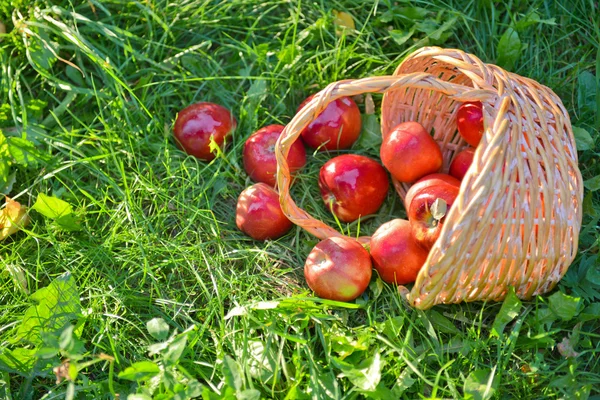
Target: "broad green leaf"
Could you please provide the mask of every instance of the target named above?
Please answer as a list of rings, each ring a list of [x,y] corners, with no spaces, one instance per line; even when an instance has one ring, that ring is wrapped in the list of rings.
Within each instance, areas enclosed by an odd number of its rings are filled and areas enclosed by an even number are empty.
[[[185,391],[185,397],[190,399],[193,398],[200,397],[202,394],[203,389],[203,385],[201,384],[196,380],[191,380],[187,382],[187,387]]]
[[[71,359],[75,359],[81,357],[80,355],[84,353],[85,351],[84,345],[82,341],[78,339],[74,332],[75,332],[75,325],[68,325],[62,332],[59,337],[58,345],[61,350],[65,353],[69,355]]]
[[[242,382],[241,370],[239,366],[236,361],[226,354],[223,360],[222,371],[225,378],[226,384],[237,391],[241,391],[243,380]]]
[[[579,127],[574,126],[572,128],[577,149],[577,150],[581,151],[593,149],[595,144],[594,140],[586,129]]]
[[[484,369],[481,369],[471,372],[465,380],[463,390],[466,395],[470,395],[473,400],[486,400],[492,398],[500,382],[498,378],[495,374],[495,369],[491,371],[488,367]]]
[[[431,13],[428,9],[419,7],[399,7],[394,10],[395,16],[403,18],[409,21],[409,22],[413,22],[421,20]]]
[[[81,229],[79,217],[74,213],[71,205],[65,201],[56,197],[48,196],[42,193],[39,193],[36,202],[32,207],[32,209],[36,210],[46,217],[53,219],[57,223],[60,228],[70,231],[75,231]]]
[[[600,285],[600,267],[596,265],[591,265],[587,271],[586,274],[586,279],[596,285]]]
[[[387,23],[391,22],[394,18],[394,13],[393,8],[392,10],[388,10],[383,13],[378,19],[379,21],[383,23]]]
[[[259,400],[261,397],[261,393],[259,390],[255,389],[249,389],[242,391],[237,394],[237,399],[240,400]]]
[[[42,193],[39,193],[36,201],[32,208],[48,218],[54,219],[73,213],[72,207],[69,203],[56,197],[48,196]]]
[[[412,377],[413,372],[410,367],[406,367],[400,374],[396,382],[392,388],[392,392],[395,394],[397,399],[401,398],[401,395],[408,389],[414,385],[418,381]]]
[[[31,36],[27,47],[27,52],[34,67],[46,70],[50,69],[57,59],[56,55],[59,49],[58,43],[51,41],[47,33],[43,30],[39,30],[38,34],[34,36]]]
[[[437,29],[438,29],[439,25],[437,21],[433,19],[429,18],[422,21],[420,21],[414,24],[414,29],[419,32],[423,33],[429,36],[430,35]]]
[[[81,230],[81,222],[79,217],[74,213],[63,215],[63,216],[59,217],[55,220],[59,227],[65,230],[70,231],[76,231]]]
[[[4,175],[5,172],[9,172],[9,166],[7,163],[3,163],[0,159],[0,194],[8,195],[12,190],[13,186],[16,181],[16,172],[11,173],[7,176]]]
[[[210,390],[208,386],[204,386],[203,388],[202,395],[202,399],[205,400],[222,400],[227,399],[236,400],[235,392],[232,388],[228,387],[225,387],[223,391],[222,389],[222,394],[220,395]],[[227,393],[231,394],[229,398],[227,398]]]
[[[548,308],[544,306],[537,309],[534,313],[534,318],[535,324],[538,329],[538,332],[546,332],[549,327],[557,318],[555,314]]]
[[[370,283],[369,286],[369,290],[371,294],[371,299],[376,299],[380,296],[383,291],[384,287],[383,281],[380,279],[376,279]]]
[[[151,396],[144,394],[130,394],[127,396],[127,400],[154,400],[157,398],[153,399]]]
[[[600,319],[600,302],[596,302],[589,305],[585,308],[583,310],[579,315],[578,317],[578,321],[583,322],[589,321],[591,320]]]
[[[541,19],[537,13],[533,12],[526,15],[518,21],[515,25],[515,30],[521,31],[530,26],[536,24],[556,25],[555,18],[545,19]]]
[[[176,337],[168,347],[164,354],[164,358],[165,362],[172,363],[176,363],[180,358],[185,349],[187,342],[187,333],[182,333]]]
[[[592,191],[588,191],[585,195],[582,204],[583,211],[584,215],[590,215],[588,216],[594,217],[598,215],[598,211],[597,211],[595,206],[594,205],[593,199],[594,195]]]
[[[578,308],[582,300],[578,297],[569,296],[559,291],[552,295],[548,298],[549,304],[550,309],[561,319],[566,321],[570,320],[578,314]]]
[[[264,384],[271,384],[276,377],[279,378],[279,371],[277,368],[277,358],[276,349],[270,346],[266,346],[261,340],[250,340],[248,343],[247,350],[249,353],[249,358],[246,362],[250,375],[255,379]]]
[[[37,360],[37,349],[18,348],[13,350],[11,350],[4,348],[6,349],[0,349],[0,371],[4,371],[24,375],[30,373]]]
[[[128,367],[117,375],[121,379],[138,382],[141,381],[146,381],[159,374],[160,372],[158,365],[153,362],[149,361],[141,361],[135,363]]]
[[[380,147],[382,140],[380,123],[376,115],[372,114],[362,114],[362,131],[359,138],[356,148],[373,149],[377,149]]]
[[[577,96],[578,104],[579,108],[583,111],[592,112],[596,112],[596,101],[597,91],[599,90],[597,81],[595,76],[591,72],[584,70],[579,74],[578,79],[578,91]]]
[[[445,21],[442,25],[438,27],[434,30],[428,33],[428,37],[430,44],[441,45],[450,37],[452,33],[452,29],[456,23],[459,18],[455,16]]]
[[[413,27],[407,30],[392,30],[388,33],[390,33],[390,37],[394,40],[396,44],[400,46],[407,42],[412,37],[415,32],[415,30],[414,25]]]
[[[247,93],[247,98],[260,97],[265,96],[267,93],[267,84],[266,80],[262,79],[257,79],[252,83]]]
[[[357,351],[367,351],[373,339],[367,334],[359,335],[356,339],[349,331],[339,329],[341,330],[332,332],[329,338],[331,350],[338,354],[338,358],[343,360]]]
[[[382,333],[387,336],[391,340],[395,340],[397,339],[404,324],[404,317],[400,315],[401,316],[396,316],[389,319],[385,321],[384,326]]]
[[[571,372],[570,372],[565,375],[561,376],[557,374],[549,383],[549,387],[554,387],[561,388],[565,393],[564,399],[572,399],[577,400],[582,399],[584,400],[589,398],[592,386],[591,384],[583,385],[582,379],[578,379],[577,375]]]
[[[510,26],[504,33],[500,39],[497,50],[497,64],[504,69],[511,70],[521,54],[522,46],[518,33]]]
[[[336,399],[341,397],[340,386],[337,379],[332,370],[328,369],[314,368],[310,368],[310,382],[309,387],[312,393],[313,398],[320,399]]]
[[[31,301],[35,304],[26,310],[25,314],[15,336],[15,341],[26,340],[33,343],[38,344],[42,343],[41,335],[46,332],[53,333],[61,329],[72,321],[81,316],[81,309],[79,297],[79,292],[73,277],[70,273],[65,273],[51,282],[48,286],[38,290],[31,297]]]
[[[169,331],[169,327],[167,323],[161,318],[156,318],[149,320],[146,324],[147,329],[151,336],[158,340],[165,340],[168,336]]]
[[[176,370],[169,365],[164,371],[160,378],[166,389],[173,392],[177,391],[176,387],[181,384],[179,384],[180,379],[177,375]]]
[[[592,192],[600,189],[600,175],[598,175],[594,177],[584,181],[584,187]]]
[[[437,311],[433,310],[428,310],[425,314],[435,328],[441,332],[453,334],[456,334],[460,332],[452,322],[442,314]]]
[[[41,121],[43,116],[44,111],[48,104],[47,102],[39,99],[30,99],[27,103],[26,108],[28,113],[28,117],[33,120]]]
[[[490,331],[490,336],[495,336],[500,338],[503,336],[503,332],[507,324],[517,317],[522,307],[522,303],[520,299],[516,296],[514,289],[511,287],[506,297],[503,302],[502,306],[494,321],[491,332]]]
[[[463,340],[462,331],[458,331],[459,333],[455,336],[448,342],[443,345],[444,352],[449,354],[454,353],[459,353],[466,357],[473,348],[473,342],[467,339]]]
[[[333,358],[334,365],[341,370],[343,375],[349,379],[352,384],[365,391],[374,391],[379,383],[381,378],[381,369],[384,363],[382,362],[380,354],[377,352],[374,356],[366,359],[358,365],[355,366],[337,358]]]
[[[381,382],[374,391],[368,392],[361,392],[366,396],[364,397],[370,399],[383,400],[397,400],[402,397],[399,396],[390,389],[389,389]]]

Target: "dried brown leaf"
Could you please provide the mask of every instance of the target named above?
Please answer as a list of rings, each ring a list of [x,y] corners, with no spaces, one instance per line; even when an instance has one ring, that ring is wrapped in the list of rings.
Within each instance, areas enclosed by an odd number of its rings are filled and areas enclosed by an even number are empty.
[[[564,337],[562,341],[557,346],[557,348],[559,352],[563,357],[568,358],[575,358],[581,354],[575,351],[570,339],[566,337]]]

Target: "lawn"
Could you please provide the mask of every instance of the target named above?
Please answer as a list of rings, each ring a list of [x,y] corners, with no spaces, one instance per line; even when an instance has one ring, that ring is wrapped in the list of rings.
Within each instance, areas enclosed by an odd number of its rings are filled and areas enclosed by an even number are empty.
[[[0,189],[30,209],[31,224],[0,243],[0,399],[220,399],[435,398],[600,399],[600,162],[600,13],[598,2],[589,0],[437,1],[320,1],[88,0],[0,0],[0,18],[7,33],[0,35]],[[368,291],[351,303],[320,301],[307,287],[302,272],[305,259],[318,240],[299,228],[274,241],[255,242],[237,230],[235,223],[236,196],[251,183],[242,166],[242,146],[250,134],[266,124],[288,124],[303,98],[338,80],[390,74],[411,51],[429,45],[458,48],[548,86],[562,98],[576,132],[580,168],[585,182],[584,213],[577,257],[555,291],[526,302],[510,295],[504,303],[480,302],[436,306],[426,312],[410,308],[394,288],[374,276]],[[176,147],[171,130],[178,111],[196,101],[212,101],[231,109],[239,124],[226,150],[209,164],[188,156]],[[316,177],[319,169],[333,154],[309,152],[308,163],[294,182],[292,194],[297,203],[316,217],[351,235],[370,235],[382,222],[407,215],[392,189],[378,214],[358,224],[337,224],[320,201]],[[363,101],[363,132],[351,152],[379,158],[379,94],[375,95],[376,114],[367,116]],[[347,28],[349,16],[356,29]]]

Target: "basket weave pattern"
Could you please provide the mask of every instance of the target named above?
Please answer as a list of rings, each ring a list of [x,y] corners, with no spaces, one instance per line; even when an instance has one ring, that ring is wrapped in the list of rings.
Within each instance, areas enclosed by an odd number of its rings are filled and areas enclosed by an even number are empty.
[[[405,288],[400,288],[409,303],[416,308],[427,309],[436,304],[481,300],[502,300],[511,285],[519,297],[526,299],[551,290],[565,273],[576,254],[581,223],[583,188],[581,175],[577,165],[577,154],[569,117],[560,99],[548,88],[534,81],[503,70],[495,65],[485,64],[476,57],[458,50],[429,47],[414,52],[397,69],[394,75],[336,82],[319,92],[286,127],[276,146],[278,165],[277,180],[283,212],[295,223],[320,239],[343,235],[298,207],[290,196],[289,189],[291,179],[286,159],[289,148],[304,128],[334,99],[368,92],[385,93],[382,104],[382,134],[386,135],[397,124],[404,121],[419,121],[440,145],[445,159],[442,172],[446,172],[454,154],[468,146],[456,132],[456,110],[462,101],[481,101],[483,105],[485,133],[475,153],[473,163],[462,182],[459,195],[447,216],[440,237],[433,247],[410,292]],[[410,185],[394,182],[394,187],[403,200]],[[368,243],[370,237],[360,237],[361,242]]]

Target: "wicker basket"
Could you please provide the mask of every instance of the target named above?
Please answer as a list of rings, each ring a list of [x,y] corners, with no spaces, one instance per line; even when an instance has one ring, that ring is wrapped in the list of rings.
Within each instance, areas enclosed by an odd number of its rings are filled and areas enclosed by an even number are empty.
[[[475,153],[473,163],[462,181],[459,195],[446,218],[440,237],[433,247],[411,290],[401,287],[401,291],[412,306],[423,310],[441,303],[483,300],[502,300],[511,286],[523,300],[551,290],[563,276],[576,255],[582,212],[583,184],[577,161],[577,154],[569,117],[559,97],[548,88],[534,81],[506,71],[459,50],[428,47],[414,52],[398,67],[394,75],[336,82],[326,87],[287,125],[276,146],[278,165],[277,181],[282,209],[293,222],[319,238],[343,235],[298,207],[289,195],[290,173],[285,160],[290,146],[303,130],[335,98],[370,92],[385,93],[382,104],[382,131],[384,135],[400,122],[411,120],[421,122],[441,146],[444,157],[443,172],[447,172],[453,154],[468,146],[456,132],[456,112],[460,102],[480,100],[483,105],[485,133]],[[409,186],[396,181],[393,186],[403,199]],[[360,237],[360,241],[367,244],[369,237]]]

